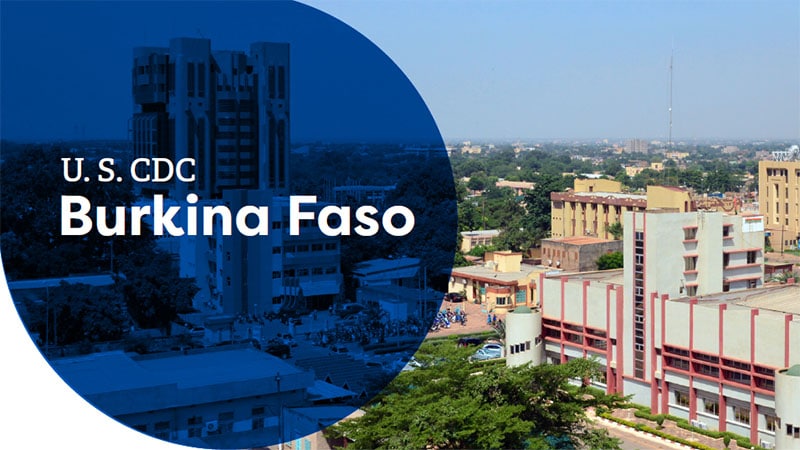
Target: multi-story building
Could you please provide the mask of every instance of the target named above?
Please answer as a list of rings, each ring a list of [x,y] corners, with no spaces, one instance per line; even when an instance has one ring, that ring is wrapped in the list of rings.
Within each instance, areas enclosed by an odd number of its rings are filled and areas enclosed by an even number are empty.
[[[461,250],[463,253],[467,253],[478,246],[484,246],[484,247],[492,245],[493,239],[500,235],[500,230],[477,230],[475,231],[469,231],[461,232],[462,241],[461,244]]]
[[[524,195],[526,191],[534,188],[535,184],[534,182],[519,181],[499,180],[495,182],[495,186],[499,188],[509,188],[513,190],[516,196],[520,196]]]
[[[204,297],[228,314],[255,314],[287,308],[326,308],[340,295],[341,279],[339,237],[328,237],[305,220],[299,236],[289,234],[289,87],[289,44],[259,42],[252,44],[249,54],[239,51],[212,51],[209,39],[179,38],[170,40],[170,47],[139,47],[134,50],[133,93],[136,110],[132,122],[134,156],[138,158],[167,158],[175,162],[185,158],[194,159],[195,166],[189,166],[196,179],[192,182],[177,181],[140,183],[146,190],[170,193],[174,202],[183,203],[187,192],[200,196],[199,204],[212,207],[223,206],[236,210],[246,205],[268,206],[272,223],[269,235],[256,238],[223,232],[221,216],[215,216],[213,236],[181,237],[164,240],[180,258],[181,276],[195,277]],[[154,165],[140,164],[140,176],[155,175]]]
[[[135,158],[167,158],[175,162],[185,158],[193,158],[197,165],[191,169],[196,176],[194,182],[152,182],[141,185],[156,191],[169,191],[172,196],[181,200],[190,191],[204,198],[220,198],[224,189],[271,189],[274,195],[286,195],[289,185],[289,44],[259,42],[251,45],[250,54],[237,51],[211,51],[211,40],[194,38],[171,39],[169,47],[139,47],[134,49],[133,80],[133,98],[136,109],[132,121],[133,150]],[[137,165],[140,176],[154,175],[154,165]]]
[[[515,365],[539,359],[558,364],[573,358],[595,357],[604,367],[604,373],[596,382],[600,388],[632,396],[634,402],[649,406],[654,413],[667,413],[690,420],[696,427],[729,431],[748,437],[753,443],[768,447],[783,442],[783,448],[800,448],[800,435],[795,439],[797,381],[794,369],[783,370],[800,361],[800,311],[796,299],[800,297],[800,286],[792,284],[770,287],[761,287],[764,230],[761,216],[727,216],[717,212],[666,213],[653,211],[625,214],[624,269],[619,270],[540,276],[541,345],[537,327],[524,322],[523,326],[532,331],[527,337],[519,334],[514,321],[507,321],[507,334],[516,339],[507,345],[526,344],[505,350],[516,353]],[[780,404],[785,397],[795,400]]]
[[[619,182],[600,179],[583,180],[575,179],[574,189],[566,192],[551,192],[551,238],[560,238],[578,236],[588,236],[609,239],[613,238],[607,227],[618,222],[622,223],[623,212],[642,211],[649,209],[658,209],[676,212],[684,212],[696,210],[689,190],[671,186],[648,186],[646,195],[623,193]]]
[[[626,153],[648,153],[649,145],[646,140],[638,139],[631,139],[626,142],[625,149]]]
[[[766,218],[766,226],[772,246],[775,250],[793,247],[797,247],[800,242],[800,160],[784,161],[759,161],[759,182],[758,197],[760,212]]]

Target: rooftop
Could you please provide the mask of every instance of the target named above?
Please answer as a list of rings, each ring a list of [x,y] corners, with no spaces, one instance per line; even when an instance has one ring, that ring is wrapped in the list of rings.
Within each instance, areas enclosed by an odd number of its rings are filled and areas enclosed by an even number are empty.
[[[542,243],[550,242],[561,243],[573,245],[585,245],[603,243],[613,242],[613,240],[599,238],[587,236],[570,236],[572,237],[554,238],[542,239]]]
[[[286,363],[274,356],[251,349],[205,351],[187,354],[177,353],[166,353],[150,355],[137,355],[116,351],[52,360],[51,365],[69,385],[96,406],[108,414],[114,416],[201,403],[209,403],[243,397],[276,393],[277,386],[274,380],[278,373],[284,379],[283,390],[306,389],[312,382],[311,374]]]
[[[503,272],[497,271],[493,268],[487,267],[482,265],[478,266],[470,266],[453,268],[452,273],[453,276],[471,277],[477,277],[496,280],[500,282],[509,283],[517,281],[521,278],[532,273],[539,273],[549,271],[553,269],[544,266],[538,265],[520,264],[520,271],[508,272]]]
[[[575,272],[547,275],[550,277],[566,277],[572,280],[587,280],[617,285],[623,285],[624,273],[624,269],[614,269],[610,270],[585,272]]]
[[[785,284],[774,286],[767,286],[760,288],[713,294],[697,297],[699,306],[716,306],[720,304],[726,304],[730,306],[751,309],[756,309],[781,315],[792,314],[800,317],[800,284]],[[671,301],[690,302],[690,297],[682,297]]]

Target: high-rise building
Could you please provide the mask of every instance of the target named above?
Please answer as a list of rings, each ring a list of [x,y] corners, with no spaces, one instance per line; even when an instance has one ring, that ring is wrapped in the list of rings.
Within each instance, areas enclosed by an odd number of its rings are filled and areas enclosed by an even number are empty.
[[[631,139],[626,142],[625,149],[626,153],[648,153],[649,145],[647,141],[640,139]]]
[[[204,198],[220,198],[224,189],[271,189],[274,195],[286,195],[289,185],[289,44],[254,42],[249,54],[239,51],[211,51],[211,40],[194,38],[171,39],[169,47],[139,47],[134,49],[133,82],[134,113],[131,126],[135,158],[167,158],[176,162],[184,158],[192,158],[196,162],[194,182],[185,183],[180,181],[151,182],[142,186],[154,191],[164,191],[181,200],[190,191]],[[155,175],[154,166],[137,165],[140,176]]]
[[[758,196],[760,213],[764,215],[767,229],[772,247],[778,251],[792,247],[796,248],[800,242],[800,160],[785,160],[781,161],[759,161],[759,177]]]

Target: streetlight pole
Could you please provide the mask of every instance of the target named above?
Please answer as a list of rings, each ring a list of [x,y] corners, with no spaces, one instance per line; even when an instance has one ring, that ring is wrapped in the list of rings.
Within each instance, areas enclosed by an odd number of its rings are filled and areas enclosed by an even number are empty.
[[[279,442],[278,446],[279,450],[283,450],[283,410],[281,392],[280,385],[281,379],[280,374],[281,373],[277,372],[275,377],[277,388],[277,392],[279,405],[278,418],[278,434]]]

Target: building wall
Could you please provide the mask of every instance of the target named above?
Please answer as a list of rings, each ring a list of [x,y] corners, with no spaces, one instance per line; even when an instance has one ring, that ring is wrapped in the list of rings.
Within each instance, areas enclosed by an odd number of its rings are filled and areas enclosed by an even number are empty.
[[[621,182],[605,179],[574,179],[574,192],[622,192],[622,186]]]
[[[568,272],[579,271],[592,271],[597,270],[597,260],[604,254],[620,251],[621,252],[623,248],[623,240],[614,241],[598,242],[582,244],[573,244],[556,239],[543,239],[541,243],[542,260],[542,264],[551,267],[556,267]]]
[[[677,212],[686,212],[691,211],[692,200],[689,192],[678,188],[663,186],[647,186],[647,209],[653,209],[657,208]]]
[[[759,161],[759,212],[765,216],[767,228],[772,232],[771,241],[773,248],[779,248],[782,240],[784,247],[797,246],[800,236],[800,161]]]
[[[794,370],[788,369],[781,369],[776,375],[776,408],[776,414],[780,419],[781,425],[780,429],[776,434],[776,448],[781,449],[789,449],[796,450],[800,449],[800,404],[797,400],[800,396],[800,378],[797,374],[800,370],[798,366],[794,365]]]

